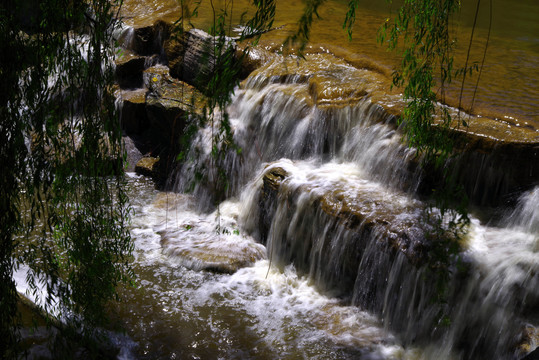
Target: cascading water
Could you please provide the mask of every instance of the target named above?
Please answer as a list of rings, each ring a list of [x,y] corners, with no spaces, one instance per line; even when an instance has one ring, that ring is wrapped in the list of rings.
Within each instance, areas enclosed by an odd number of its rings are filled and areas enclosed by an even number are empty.
[[[436,258],[437,245],[432,243],[431,209],[414,197],[421,176],[416,170],[413,150],[403,147],[392,117],[364,96],[357,103],[334,106],[317,99],[309,76],[274,76],[271,64],[246,80],[237,92],[229,110],[236,143],[243,149],[242,155],[229,151],[221,165],[232,174],[229,195],[239,199],[231,208],[228,202],[220,205],[220,212],[208,215],[197,215],[161,229],[162,238],[158,249],[169,261],[196,269],[205,268],[193,259],[189,246],[202,247],[209,243],[226,253],[227,243],[236,242],[248,234],[266,246],[268,260],[258,260],[248,254],[254,270],[263,267],[272,274],[275,266],[286,274],[289,264],[310,279],[322,292],[338,298],[341,302],[370,311],[379,317],[386,331],[393,331],[401,344],[421,346],[422,350],[388,352],[360,346],[362,354],[383,358],[467,359],[518,358],[536,346],[538,284],[537,235],[537,189],[525,195],[504,225],[485,225],[473,217],[465,252],[449,254],[447,259]],[[193,179],[194,172],[201,163],[207,166],[199,171],[211,171],[211,128],[201,129],[193,142],[190,156],[198,161],[184,165],[178,177],[180,193]],[[321,75],[333,72],[347,73],[346,65],[328,63],[323,55],[309,59],[318,62]],[[195,196],[207,209],[212,207],[208,184],[196,184]],[[220,279],[228,295],[216,296],[226,303],[237,295],[230,295],[230,280]],[[360,334],[348,335],[347,346],[365,341]],[[256,326],[275,321],[256,312]],[[272,353],[271,346],[288,348],[286,336],[264,350]],[[207,230],[195,229],[196,223],[208,223]],[[286,317],[277,320],[284,331]],[[261,332],[276,337],[275,329]],[[280,357],[289,355],[288,351],[273,353]],[[247,267],[235,274],[250,273]],[[252,306],[243,297],[242,306]],[[210,234],[218,228],[221,235]]]
[[[131,296],[128,307],[118,310],[144,357],[233,357],[394,358],[427,359],[518,358],[536,346],[537,298],[537,189],[524,196],[505,224],[496,226],[484,225],[474,218],[464,253],[454,254],[445,262],[430,254],[435,251],[428,237],[433,228],[429,222],[429,208],[414,196],[421,178],[413,151],[403,146],[393,118],[363,95],[351,101],[326,101],[314,88],[311,77],[338,73],[352,78],[354,69],[319,54],[310,60],[319,63],[318,73],[292,76],[271,75],[280,62],[279,58],[248,78],[237,92],[229,110],[236,143],[242,148],[242,155],[230,150],[220,165],[231,173],[229,197],[215,213],[203,214],[195,209],[212,209],[211,188],[196,182],[194,196],[151,193],[153,204],[145,206],[147,195],[134,195],[138,202],[133,233],[138,248],[136,266],[143,286]],[[185,164],[176,177],[180,194],[192,184],[197,170],[212,179],[212,130],[209,126],[195,135],[188,158],[196,160]],[[447,273],[436,272],[437,265]],[[378,320],[359,309],[373,313]]]
[[[536,205],[539,204],[539,187],[536,188],[522,195],[518,204],[513,213],[509,216],[509,220],[506,224],[507,227],[514,228],[533,234],[539,234],[539,207]]]
[[[241,156],[234,152],[227,152],[225,159],[220,165],[234,176],[229,179],[229,196],[237,196],[245,184],[259,169],[262,163],[282,158],[297,159],[312,159],[316,161],[352,161],[362,168],[366,177],[393,187],[413,191],[418,186],[419,174],[413,170],[414,151],[401,144],[401,137],[390,123],[395,121],[393,117],[385,113],[379,105],[372,103],[368,97],[362,94],[357,102],[351,105],[333,106],[329,105],[313,106],[313,102],[317,100],[309,80],[312,75],[270,76],[275,67],[282,66],[283,61],[278,59],[267,65],[255,75],[249,77],[242,88],[237,91],[229,111],[236,144],[242,149]],[[202,172],[208,177],[212,177],[211,133],[216,132],[209,127],[198,133],[187,157],[196,161],[186,163],[181,171],[176,188],[181,192],[194,184],[197,171]],[[309,60],[319,65],[319,76],[336,73],[348,78],[357,79],[357,69],[345,64],[335,64],[335,58],[317,54]],[[196,192],[201,199],[208,193],[207,184],[198,184]]]

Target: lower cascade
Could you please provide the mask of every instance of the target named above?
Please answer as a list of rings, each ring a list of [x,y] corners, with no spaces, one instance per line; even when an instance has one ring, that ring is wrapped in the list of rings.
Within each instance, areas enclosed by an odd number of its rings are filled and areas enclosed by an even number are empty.
[[[135,270],[140,277],[140,288],[128,292],[128,305],[117,309],[134,342],[124,346],[124,355],[148,358],[259,358],[378,359],[523,359],[539,345],[538,321],[539,297],[539,187],[523,192],[512,206],[492,211],[478,207],[477,215],[472,213],[469,231],[457,244],[444,219],[440,228],[434,224],[442,215],[426,201],[420,190],[428,176],[419,169],[413,149],[404,147],[394,118],[368,96],[360,96],[352,102],[322,101],[304,76],[277,76],[271,63],[244,80],[228,109],[234,140],[243,153],[229,150],[218,165],[230,175],[224,201],[217,198],[211,187],[216,178],[212,154],[212,127],[208,125],[194,136],[185,161],[172,176],[174,192],[155,191],[149,181],[138,175],[130,176],[135,214],[132,233],[136,244]],[[310,59],[321,64],[318,75],[354,72],[344,64],[330,64],[322,54]]]

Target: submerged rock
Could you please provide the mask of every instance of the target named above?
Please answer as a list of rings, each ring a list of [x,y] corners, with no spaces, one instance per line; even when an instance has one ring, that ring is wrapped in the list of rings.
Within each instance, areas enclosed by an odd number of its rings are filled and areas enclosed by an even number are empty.
[[[163,248],[163,253],[170,258],[191,269],[196,270],[203,270],[224,273],[233,273],[240,269],[251,265],[258,260],[265,258],[265,247],[248,240],[242,239],[240,235],[232,236],[229,234],[219,234],[215,232],[208,233],[205,237],[201,237],[199,233],[199,224],[184,224],[179,230],[161,232],[161,244]]]
[[[302,60],[291,57],[276,57],[271,61],[266,61],[263,66],[254,71],[245,82],[244,86],[258,88],[274,83],[290,83],[305,84],[307,93],[302,95],[309,105],[318,107],[333,106],[339,107],[346,106],[353,106],[367,97],[375,101],[391,95],[389,79],[378,72],[368,69],[359,69],[352,66],[345,61],[329,54],[315,54],[307,56]]]

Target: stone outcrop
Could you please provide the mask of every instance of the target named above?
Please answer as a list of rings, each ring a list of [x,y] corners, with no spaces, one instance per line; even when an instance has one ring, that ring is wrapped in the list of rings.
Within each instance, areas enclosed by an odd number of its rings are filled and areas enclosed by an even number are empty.
[[[329,219],[328,223],[333,223],[355,232],[365,233],[364,238],[378,238],[388,250],[402,253],[412,265],[419,267],[428,265],[434,268],[442,264],[427,264],[430,261],[440,260],[429,256],[428,251],[436,245],[427,239],[429,232],[434,232],[433,227],[429,223],[428,215],[423,205],[402,195],[388,195],[387,189],[370,187],[357,187],[352,190],[340,188],[338,183],[329,190],[321,189],[307,183],[298,187],[290,188],[286,186],[287,180],[290,176],[284,168],[270,166],[269,170],[264,173],[260,204],[261,211],[260,222],[261,233],[268,235],[274,215],[274,209],[283,196],[287,198],[288,207],[293,207],[292,203],[302,194],[310,194],[310,207]],[[461,246],[446,233],[446,242],[455,241],[457,248]],[[361,251],[352,247],[350,251]],[[267,242],[264,236],[262,241]]]
[[[149,56],[138,55],[130,51],[126,51],[116,62],[116,75],[121,89],[116,92],[121,104],[121,122],[123,130],[131,139],[135,146],[142,154],[161,159],[150,171],[137,167],[138,172],[151,176],[155,179],[160,187],[164,186],[170,172],[174,167],[175,157],[180,152],[179,145],[179,139],[183,135],[186,122],[189,116],[201,115],[206,101],[203,95],[191,85],[170,76],[168,67],[158,63],[161,58],[157,55],[151,53],[156,49],[148,48],[141,49],[142,45],[158,41],[162,50],[162,40],[142,41],[140,34],[152,35],[164,27],[161,23],[161,27],[157,26],[151,31],[147,29],[139,34],[139,43],[132,44],[130,49]],[[161,35],[167,33],[162,30]]]
[[[127,163],[124,170],[128,172],[134,172],[136,168],[136,164],[143,158],[143,154],[137,147],[134,141],[131,137],[127,136],[123,136],[122,139],[123,145],[125,149],[127,157]]]

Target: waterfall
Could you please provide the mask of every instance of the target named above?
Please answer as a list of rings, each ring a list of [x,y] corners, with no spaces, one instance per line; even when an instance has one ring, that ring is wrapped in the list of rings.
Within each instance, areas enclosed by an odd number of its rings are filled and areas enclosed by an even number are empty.
[[[233,151],[228,151],[220,165],[230,174],[228,196],[237,196],[248,181],[259,171],[262,164],[284,158],[295,160],[308,159],[319,162],[352,162],[363,170],[364,176],[392,187],[414,192],[418,186],[420,178],[414,151],[402,144],[401,137],[394,124],[395,119],[366,96],[350,105],[314,105],[309,82],[301,75],[273,79],[269,74],[263,73],[248,78],[243,86],[237,90],[231,105],[228,110],[234,133],[234,141],[242,150],[240,155]],[[211,158],[212,134],[217,132],[219,114],[215,114],[216,120],[213,128],[209,126],[199,131],[191,145],[187,158],[191,160],[182,167],[175,187],[177,191],[183,192],[195,185],[195,192],[206,209],[210,206],[208,184],[196,184],[195,177],[202,173],[206,178],[215,179],[214,169],[215,161]]]
[[[236,144],[243,152],[228,151],[218,164],[230,174],[226,197],[238,198],[242,209],[238,219],[242,229],[266,246],[269,263],[282,269],[291,264],[301,273],[307,275],[323,292],[378,315],[388,330],[393,331],[404,344],[419,344],[425,348],[427,358],[496,359],[517,359],[537,345],[537,309],[539,305],[538,218],[539,188],[524,194],[514,210],[509,210],[504,225],[484,223],[472,216],[472,226],[459,251],[448,250],[450,234],[436,232],[432,221],[437,212],[421,200],[417,193],[423,177],[414,150],[403,145],[395,119],[367,95],[358,95],[349,101],[340,94],[323,100],[313,78],[338,73],[351,76],[346,64],[328,65],[323,58],[315,58],[319,63],[312,73],[281,74],[277,60],[252,74],[236,92],[228,110]],[[203,209],[212,209],[212,184],[218,178],[211,166],[218,162],[211,157],[213,127],[207,126],[196,135],[188,154],[191,161],[184,164],[177,176],[177,190],[185,191],[194,183],[194,193]],[[488,192],[472,182],[484,175],[479,168],[471,171],[470,187],[483,198]],[[201,174],[210,181],[196,183],[196,177]]]
[[[523,194],[520,199],[517,206],[513,212],[508,218],[506,225],[510,227],[518,228],[531,234],[539,234],[539,186]],[[539,242],[539,237],[537,239]]]

